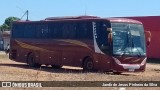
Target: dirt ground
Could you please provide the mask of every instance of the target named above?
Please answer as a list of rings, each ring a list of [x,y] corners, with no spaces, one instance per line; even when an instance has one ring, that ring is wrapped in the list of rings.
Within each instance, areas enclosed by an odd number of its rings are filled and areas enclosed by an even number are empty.
[[[87,72],[83,73],[81,68],[69,67],[65,66],[61,68],[63,69],[54,69],[49,66],[48,67],[44,66],[43,66],[40,68],[29,68],[26,64],[22,63],[15,62],[8,59],[8,55],[4,54],[5,53],[0,53],[0,81],[160,81],[160,64],[155,64],[147,63],[146,71],[145,72],[131,73],[123,73],[120,75],[115,75],[111,73],[99,72]],[[79,90],[79,89],[84,90],[82,89],[91,90],[100,90],[98,89],[105,90],[120,90],[122,89],[117,87],[111,88],[99,88],[101,87],[93,88],[83,88],[81,89],[81,87],[67,88],[61,87],[63,88],[56,88],[53,89],[61,90]],[[137,88],[133,87],[132,89],[130,88],[126,88],[121,90],[150,90],[152,89],[150,88]],[[54,88],[43,88],[45,90],[49,90]],[[155,88],[151,90],[159,90],[160,90],[160,88]],[[8,90],[7,88],[3,88],[3,90]],[[2,89],[1,87],[0,89]]]

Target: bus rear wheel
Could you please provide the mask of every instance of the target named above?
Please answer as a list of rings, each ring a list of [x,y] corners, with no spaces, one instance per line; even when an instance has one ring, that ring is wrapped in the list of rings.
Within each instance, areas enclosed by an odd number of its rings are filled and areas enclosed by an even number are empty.
[[[83,70],[86,71],[93,71],[94,70],[94,66],[93,62],[91,58],[86,58],[84,62],[83,63]]]
[[[32,52],[31,54],[29,54],[27,58],[27,62],[30,68],[31,67],[40,67],[41,65],[35,62],[35,56]]]

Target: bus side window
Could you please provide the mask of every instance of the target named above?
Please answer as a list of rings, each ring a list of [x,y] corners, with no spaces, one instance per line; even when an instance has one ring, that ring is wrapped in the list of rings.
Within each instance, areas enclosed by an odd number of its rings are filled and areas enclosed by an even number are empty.
[[[103,22],[97,22],[97,29],[96,33],[97,31],[97,36],[96,41],[98,45],[98,46],[103,52],[108,53],[109,53],[110,45],[108,42],[108,35],[109,33],[107,31],[107,27],[108,27],[110,26]]]
[[[62,27],[62,37],[64,38],[68,38],[69,36],[69,29],[68,24],[64,24]]]
[[[50,33],[49,34],[50,38],[60,38],[61,36],[61,30],[59,26],[60,25],[56,23],[55,25],[55,23],[51,23],[50,25],[49,23],[49,31]]]
[[[14,25],[12,29],[12,37],[15,38],[23,38],[24,37],[24,33],[23,29],[24,25],[23,24],[21,25]]]
[[[49,32],[50,34],[48,27],[48,25],[46,24],[42,25],[38,25],[36,31],[37,31],[37,35],[35,35],[39,38],[48,38],[49,36]]]
[[[24,38],[34,38],[35,36],[35,32],[36,34],[35,29],[35,25],[34,24],[32,25],[27,24],[29,25],[25,25],[24,32]]]
[[[87,25],[87,36],[89,39],[93,39],[93,27],[91,22],[90,21]]]
[[[58,30],[58,25],[56,24],[54,24],[52,30],[52,37],[54,38],[58,38],[59,36],[59,31],[61,30]]]
[[[110,45],[110,42],[108,40],[108,34],[111,32],[106,29],[110,28],[109,24],[110,25],[109,23],[102,23],[101,26],[102,32],[101,30],[102,37],[100,38],[105,38],[105,40],[103,39],[105,41],[102,41],[106,44],[104,45]]]
[[[69,24],[64,24],[62,28],[62,37],[66,39],[69,39],[76,38],[76,31],[75,24],[71,23],[67,23]]]
[[[70,31],[69,38],[76,38],[76,32],[77,28],[76,30],[76,24],[71,23],[69,26],[69,31],[70,29],[69,33]]]
[[[81,39],[85,39],[83,38],[88,39],[94,38],[93,37],[93,35],[92,24],[88,22],[83,23],[85,22],[80,22],[82,23],[77,23],[77,38]]]

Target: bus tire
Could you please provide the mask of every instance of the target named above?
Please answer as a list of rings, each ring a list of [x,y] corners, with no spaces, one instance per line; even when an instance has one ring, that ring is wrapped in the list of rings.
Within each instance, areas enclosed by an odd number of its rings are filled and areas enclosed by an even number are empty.
[[[51,64],[52,68],[59,69],[63,66],[57,65],[52,65]]]
[[[40,67],[41,65],[35,62],[35,55],[32,53],[30,53],[27,58],[27,62],[30,68],[31,67]]]
[[[85,59],[83,63],[83,70],[86,71],[93,71],[94,69],[94,64],[91,58],[89,57]]]

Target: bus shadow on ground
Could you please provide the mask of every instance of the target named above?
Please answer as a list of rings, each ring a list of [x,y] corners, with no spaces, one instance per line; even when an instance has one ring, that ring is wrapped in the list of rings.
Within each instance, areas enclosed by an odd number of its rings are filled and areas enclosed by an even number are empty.
[[[135,74],[125,73],[118,74],[114,74],[111,72],[97,71],[90,71],[92,72],[83,71],[83,69],[75,69],[65,68],[61,67],[63,68],[60,68],[56,69],[58,68],[53,68],[50,66],[42,66],[38,68],[34,67],[30,67],[26,64],[11,64],[1,63],[0,66],[14,67],[18,68],[27,69],[33,70],[42,71],[53,73],[96,73],[110,75],[117,75],[132,76],[137,76]]]
[[[83,70],[75,69],[70,69],[66,68],[68,69],[62,68],[60,68],[56,69],[58,68],[54,68],[47,66],[42,66],[38,68],[36,67],[30,67],[26,64],[12,64],[0,63],[0,66],[15,67],[18,68],[27,69],[41,71],[51,72],[56,73],[72,73],[70,72],[75,73],[83,73]]]
[[[160,59],[152,58],[148,58],[147,61],[147,63],[151,63],[160,64]]]

